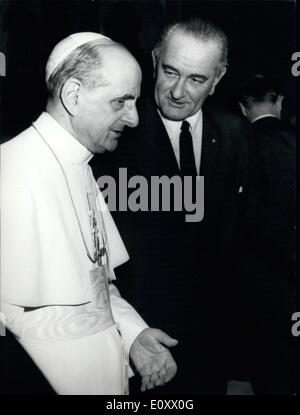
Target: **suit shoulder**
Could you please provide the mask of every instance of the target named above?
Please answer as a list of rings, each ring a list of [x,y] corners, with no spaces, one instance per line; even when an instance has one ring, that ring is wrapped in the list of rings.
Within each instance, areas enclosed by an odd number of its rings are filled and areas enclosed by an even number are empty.
[[[295,140],[296,142],[296,130],[292,125],[292,124],[287,121],[283,120],[281,120],[280,123],[280,130],[282,133],[284,135],[288,137],[292,140]]]
[[[218,124],[224,127],[233,128],[244,128],[249,129],[250,127],[250,123],[241,115],[235,112],[226,110],[221,108],[217,108],[213,109],[210,108],[203,113],[207,114],[216,124]]]
[[[261,136],[269,137],[270,138],[281,137],[287,140],[294,141],[296,140],[296,134],[294,129],[291,125],[284,121],[278,120],[280,119],[274,118],[269,117],[264,119],[259,120],[253,123],[254,130],[256,135],[258,134]]]
[[[234,143],[236,147],[248,145],[252,140],[253,136],[251,125],[247,119],[236,113],[232,112],[222,109],[210,109],[204,111],[204,116],[208,122],[212,124],[220,133],[224,140],[230,141]]]

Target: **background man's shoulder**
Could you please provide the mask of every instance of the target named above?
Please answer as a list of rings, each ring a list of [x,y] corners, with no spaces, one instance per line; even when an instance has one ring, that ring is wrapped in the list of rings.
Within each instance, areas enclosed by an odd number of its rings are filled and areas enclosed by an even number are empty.
[[[252,130],[251,125],[248,120],[237,112],[230,111],[222,108],[205,108],[203,112],[205,121],[213,126],[217,130],[219,131],[221,136],[225,139],[227,139],[237,144],[243,145],[247,142],[251,141],[253,134]]]
[[[218,107],[210,107],[204,109],[204,113],[214,122],[218,125],[225,127],[232,128],[244,128],[249,129],[250,123],[242,115],[237,112],[231,111],[224,108]]]

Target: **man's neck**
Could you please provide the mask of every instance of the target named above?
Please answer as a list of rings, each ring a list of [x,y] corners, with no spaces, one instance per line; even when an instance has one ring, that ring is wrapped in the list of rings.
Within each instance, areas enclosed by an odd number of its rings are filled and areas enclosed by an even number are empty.
[[[253,123],[258,120],[265,118],[269,118],[268,117],[280,119],[279,117],[272,113],[264,113],[266,114],[259,115],[255,117],[251,120],[251,123]]]

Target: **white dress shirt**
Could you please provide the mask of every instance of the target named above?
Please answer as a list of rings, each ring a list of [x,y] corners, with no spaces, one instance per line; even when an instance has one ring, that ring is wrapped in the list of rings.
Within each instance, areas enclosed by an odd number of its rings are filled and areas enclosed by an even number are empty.
[[[200,167],[202,144],[203,122],[203,116],[201,108],[197,113],[192,116],[185,119],[190,125],[190,131],[192,136],[193,142],[193,146],[196,168],[199,176],[200,171]],[[181,131],[182,121],[177,121],[169,120],[163,117],[159,111],[158,111],[169,137],[179,168],[180,168],[180,155],[179,140]]]

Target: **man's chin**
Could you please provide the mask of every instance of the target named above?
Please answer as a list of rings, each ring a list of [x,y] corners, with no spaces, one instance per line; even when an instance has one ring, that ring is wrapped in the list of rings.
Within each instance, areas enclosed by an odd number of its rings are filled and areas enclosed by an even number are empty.
[[[173,121],[181,121],[188,117],[187,111],[184,111],[181,109],[168,106],[165,106],[161,111],[162,115],[166,118]]]

